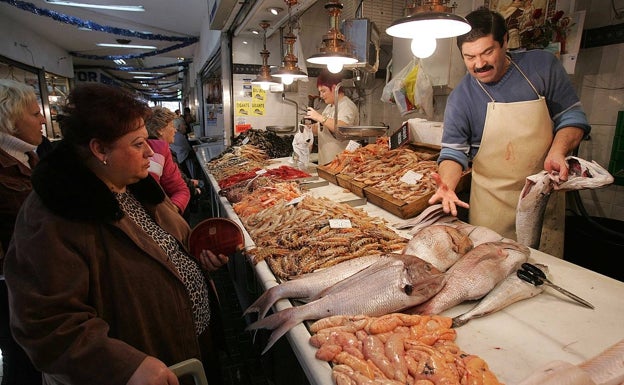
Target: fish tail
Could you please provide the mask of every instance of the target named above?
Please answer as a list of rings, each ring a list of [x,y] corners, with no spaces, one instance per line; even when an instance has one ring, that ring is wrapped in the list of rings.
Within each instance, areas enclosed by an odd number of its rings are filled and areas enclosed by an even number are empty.
[[[262,354],[266,353],[277,341],[281,337],[285,334],[292,328],[302,321],[301,317],[297,317],[298,313],[295,308],[288,308],[283,310],[255,322],[247,326],[246,330],[266,329],[273,330],[270,336],[266,346],[262,352]]]
[[[462,317],[462,315],[460,315],[453,318],[452,319],[452,328],[456,328],[464,325],[471,319],[467,317]]]
[[[258,313],[258,318],[259,320],[264,318],[276,300],[272,294],[272,290],[270,289],[264,292],[259,298],[250,305],[247,308],[243,313],[243,316],[253,313]]]

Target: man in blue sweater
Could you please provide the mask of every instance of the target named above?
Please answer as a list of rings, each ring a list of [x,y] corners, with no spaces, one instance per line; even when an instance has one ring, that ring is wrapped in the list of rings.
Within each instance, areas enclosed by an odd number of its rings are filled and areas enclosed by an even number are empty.
[[[438,160],[439,170],[438,189],[428,203],[442,202],[444,212],[457,216],[457,207],[469,208],[469,223],[493,229],[505,237],[515,239],[515,215],[518,199],[526,177],[542,170],[559,173],[560,179],[567,180],[568,170],[565,158],[591,130],[574,89],[562,65],[552,53],[540,50],[524,52],[507,52],[508,34],[503,17],[499,13],[483,8],[469,13],[466,18],[472,27],[471,31],[457,38],[457,43],[468,72],[448,98],[445,112],[441,154]],[[545,215],[556,222],[551,224],[545,221],[544,228],[552,228],[560,239],[556,249],[562,249],[565,201],[555,204],[555,211]],[[472,167],[470,205],[459,199],[454,190],[463,171]],[[561,250],[554,250],[552,255],[561,254]]]

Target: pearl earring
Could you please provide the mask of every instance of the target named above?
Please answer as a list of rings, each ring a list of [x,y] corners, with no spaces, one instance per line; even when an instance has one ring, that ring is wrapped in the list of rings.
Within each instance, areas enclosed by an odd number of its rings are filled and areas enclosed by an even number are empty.
[[[105,159],[102,161],[103,165],[107,165],[107,160]]]

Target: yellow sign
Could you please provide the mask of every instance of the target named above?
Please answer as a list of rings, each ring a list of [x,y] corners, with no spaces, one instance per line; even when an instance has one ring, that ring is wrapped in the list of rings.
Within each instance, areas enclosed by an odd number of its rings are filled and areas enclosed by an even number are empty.
[[[261,88],[262,87],[257,86],[253,86],[252,89],[252,98],[254,102],[258,102],[260,101],[264,102],[266,99],[266,91]]]
[[[236,103],[235,112],[235,116],[248,116],[250,115],[251,107],[251,102],[247,101],[237,101]]]
[[[254,116],[264,116],[265,114],[265,104],[264,102],[260,102],[252,101],[251,104],[251,115]]]

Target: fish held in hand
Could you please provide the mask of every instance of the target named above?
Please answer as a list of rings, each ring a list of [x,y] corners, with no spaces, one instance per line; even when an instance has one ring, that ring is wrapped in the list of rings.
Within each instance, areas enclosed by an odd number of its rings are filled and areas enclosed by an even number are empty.
[[[305,320],[314,320],[337,315],[351,315],[360,314],[372,316],[378,316],[406,309],[428,300],[444,286],[445,275],[430,264],[416,257],[396,254],[388,254],[378,261],[341,282],[330,287],[320,294],[320,298],[303,305],[285,309],[253,323],[248,326],[246,330],[253,330],[263,328],[273,330],[263,353],[267,351],[276,341],[293,327]]]
[[[544,171],[527,177],[525,185],[520,194],[516,212],[516,233],[518,242],[535,249],[539,247],[544,215],[549,198],[552,193],[558,191],[569,191],[585,189],[593,189],[603,187],[613,183],[614,179],[612,175],[595,161],[591,162],[577,157],[570,156],[566,158],[569,168],[568,181],[560,181],[558,176]]]
[[[445,271],[453,265],[460,257],[473,248],[473,243],[469,237],[452,226],[442,225],[432,225],[421,229],[415,234],[404,249],[403,254],[412,255],[416,256],[430,263],[441,271]]]
[[[501,282],[493,289],[470,310],[460,315],[453,318],[453,327],[458,327],[463,325],[472,319],[486,316],[502,309],[516,302],[533,297],[544,291],[544,285],[536,286],[531,284],[519,278],[513,271]],[[545,274],[548,272],[548,267],[544,265],[536,264]]]
[[[475,247],[456,262],[447,272],[447,281],[444,287],[437,294],[427,301],[408,311],[413,314],[438,314],[464,301],[480,299],[488,293],[500,282],[517,269],[528,259],[530,252],[529,248],[516,242],[488,242]]]

